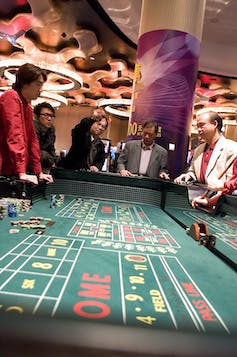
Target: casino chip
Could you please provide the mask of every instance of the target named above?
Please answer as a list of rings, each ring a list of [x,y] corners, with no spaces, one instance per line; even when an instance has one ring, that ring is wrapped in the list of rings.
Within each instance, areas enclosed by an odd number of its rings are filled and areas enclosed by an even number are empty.
[[[10,229],[9,232],[11,234],[15,234],[19,232],[19,229]]]
[[[35,233],[35,234],[40,235],[44,234],[45,231],[43,230],[37,230]]]

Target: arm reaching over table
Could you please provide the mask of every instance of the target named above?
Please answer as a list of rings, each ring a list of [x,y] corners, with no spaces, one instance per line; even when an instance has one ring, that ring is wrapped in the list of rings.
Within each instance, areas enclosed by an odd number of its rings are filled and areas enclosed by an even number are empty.
[[[222,195],[222,193],[223,192],[219,191],[211,197],[210,198],[208,197],[199,196],[195,198],[192,202],[192,206],[193,208],[197,208],[201,206],[210,207],[215,208],[219,199]]]
[[[48,184],[53,182],[53,178],[52,175],[48,174],[44,174],[42,171],[39,175],[39,180],[42,181],[40,180],[46,181],[47,185]]]
[[[193,180],[193,177],[188,173],[184,174],[186,173],[184,173],[174,179],[174,183],[178,184],[187,183]]]

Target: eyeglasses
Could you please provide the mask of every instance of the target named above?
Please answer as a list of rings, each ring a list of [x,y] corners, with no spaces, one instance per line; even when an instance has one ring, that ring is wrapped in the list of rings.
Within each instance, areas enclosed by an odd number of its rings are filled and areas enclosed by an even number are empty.
[[[39,115],[46,118],[47,117],[51,118],[55,118],[55,115],[53,114],[47,113],[43,113]]]

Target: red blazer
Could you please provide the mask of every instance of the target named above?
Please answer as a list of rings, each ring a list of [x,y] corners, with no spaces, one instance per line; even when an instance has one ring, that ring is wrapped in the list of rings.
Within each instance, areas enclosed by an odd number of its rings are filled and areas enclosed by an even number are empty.
[[[224,183],[225,190],[222,192],[225,194],[230,194],[235,190],[237,189],[237,157],[234,161],[233,166],[233,175],[229,180]]]
[[[5,175],[17,175],[20,173],[25,173],[29,171],[36,174],[40,173],[42,170],[40,162],[40,149],[38,140],[33,123],[33,114],[31,106],[27,102],[25,98],[12,89],[10,89],[0,96],[0,174]]]

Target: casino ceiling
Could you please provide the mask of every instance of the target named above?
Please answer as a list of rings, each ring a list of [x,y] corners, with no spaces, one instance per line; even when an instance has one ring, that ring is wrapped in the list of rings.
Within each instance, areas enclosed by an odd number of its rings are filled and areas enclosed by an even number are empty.
[[[48,79],[41,97],[58,105],[99,105],[109,99],[126,112],[131,97],[140,17],[141,0],[46,0],[0,0],[0,91],[4,90],[10,86],[14,80],[15,72],[18,66],[26,62],[32,62],[46,69],[48,73]],[[216,65],[213,56],[208,55],[208,51],[218,51],[219,46],[230,46],[233,54],[237,39],[232,30],[237,27],[234,16],[237,12],[237,1],[225,0],[207,0],[204,25],[202,49],[200,59],[200,70],[207,72],[236,77],[234,61],[227,61],[224,70]],[[230,81],[222,80],[217,82],[215,76],[209,76],[209,84],[204,85],[206,95],[214,98],[225,94],[233,103],[236,98],[235,90],[231,88]],[[199,77],[199,91],[203,99],[202,82],[202,77]],[[208,86],[214,82],[215,94]],[[226,51],[219,51],[220,56],[224,56]],[[197,96],[196,103],[202,106]],[[210,63],[214,64],[213,71]]]
[[[131,99],[133,75],[136,53],[136,45],[124,35],[110,19],[98,2],[94,0],[90,1],[82,0],[72,1],[68,0],[28,0],[0,0],[0,41],[1,87],[8,86],[14,78],[14,72],[21,63],[32,62],[48,70],[48,80],[45,88],[45,96],[49,95],[49,99],[55,100],[63,103],[96,105],[98,99]]]

